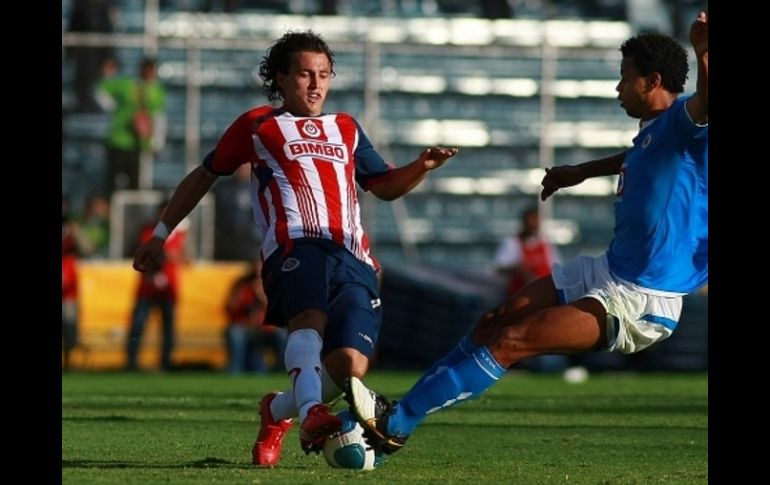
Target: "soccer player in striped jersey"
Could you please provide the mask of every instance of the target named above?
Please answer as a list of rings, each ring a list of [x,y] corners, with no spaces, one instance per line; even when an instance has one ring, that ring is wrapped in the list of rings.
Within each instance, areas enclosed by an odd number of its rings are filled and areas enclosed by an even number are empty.
[[[191,211],[219,176],[232,174],[241,164],[251,164],[254,215],[262,236],[263,277],[268,303],[265,323],[289,327],[284,362],[292,382],[289,391],[266,394],[260,404],[261,425],[252,453],[255,466],[275,466],[279,461],[284,436],[292,425],[292,418],[300,417],[300,443],[304,452],[319,451],[326,437],[341,427],[341,421],[323,404],[338,396],[348,376],[364,377],[378,337],[382,311],[378,288],[379,263],[373,255],[361,219],[356,183],[382,200],[393,200],[416,188],[428,172],[439,167],[458,152],[456,148],[432,147],[421,152],[413,162],[397,168],[383,161],[356,120],[347,113],[324,113],[323,106],[335,73],[333,52],[319,35],[309,32],[288,32],[268,49],[259,70],[268,99],[284,101],[280,107],[264,106],[247,110],[228,127],[216,146],[196,169],[185,177],[175,191],[151,241],[138,248],[134,260],[134,269],[146,272],[159,256],[168,233]]]
[[[684,88],[688,67],[686,50],[672,38],[658,34],[640,34],[621,45],[622,61],[617,89],[619,101],[629,116],[640,119],[640,130],[631,148],[613,156],[573,166],[563,166],[546,169],[541,196],[543,200],[561,188],[576,185],[591,177],[620,174],[616,195],[614,237],[607,252],[598,257],[580,256],[563,265],[554,264],[552,274],[536,280],[484,315],[470,334],[429,369],[396,405],[370,390],[354,375],[346,385],[346,398],[374,448],[391,454],[401,448],[412,431],[431,413],[482,394],[502,376],[508,367],[526,357],[552,353],[573,353],[601,350],[635,353],[669,337],[676,327],[682,307],[682,296],[697,290],[708,282],[708,15],[701,11],[690,28],[690,39],[697,59],[698,75],[695,95],[678,97]]]

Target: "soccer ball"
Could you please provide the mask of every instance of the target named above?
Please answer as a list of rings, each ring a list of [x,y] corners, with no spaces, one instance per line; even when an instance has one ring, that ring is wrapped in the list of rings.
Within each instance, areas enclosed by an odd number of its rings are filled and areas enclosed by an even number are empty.
[[[323,455],[329,465],[334,468],[341,468],[359,470],[371,470],[380,465],[384,462],[384,455],[376,452],[365,442],[362,427],[348,410],[342,410],[336,414],[343,422],[341,430],[328,437],[323,447]]]

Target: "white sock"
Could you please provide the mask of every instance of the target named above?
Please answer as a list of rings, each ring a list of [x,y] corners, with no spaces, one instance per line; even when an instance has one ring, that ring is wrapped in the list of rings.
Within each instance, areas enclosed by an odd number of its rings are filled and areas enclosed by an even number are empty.
[[[271,402],[270,407],[271,415],[275,421],[298,417],[298,412],[293,390],[290,390],[278,393]],[[321,370],[322,394],[323,403],[328,403],[342,394],[342,390],[337,385],[331,377],[323,364]]]
[[[308,410],[313,406],[322,403],[320,353],[322,349],[322,340],[318,332],[312,329],[301,329],[290,333],[288,337],[285,352],[285,366],[288,373],[293,382],[293,393],[300,420],[304,421]]]
[[[270,404],[270,410],[272,418],[277,421],[298,417],[297,408],[292,389],[287,391],[278,393]]]

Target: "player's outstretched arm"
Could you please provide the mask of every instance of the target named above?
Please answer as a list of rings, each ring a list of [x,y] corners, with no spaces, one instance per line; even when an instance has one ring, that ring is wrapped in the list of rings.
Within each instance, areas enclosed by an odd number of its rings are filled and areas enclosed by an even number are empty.
[[[706,12],[700,12],[698,16],[691,25],[689,36],[690,41],[694,49],[698,68],[698,75],[695,95],[688,99],[687,104],[687,109],[694,122],[701,124],[708,123],[708,18]]]
[[[540,199],[544,201],[554,193],[561,188],[577,185],[589,178],[601,176],[612,175],[618,174],[625,158],[625,151],[602,159],[587,162],[577,165],[565,165],[545,169],[546,173],[541,183],[543,187]]]
[[[174,192],[161,218],[161,222],[165,227],[165,236],[156,235],[137,249],[134,255],[133,268],[141,273],[156,268],[162,252],[165,239],[181,220],[189,214],[198,203],[218,177],[203,166],[198,166],[183,179]]]
[[[438,168],[445,164],[449,158],[453,156],[458,152],[458,148],[432,147],[423,151],[416,160],[407,165],[392,170],[381,180],[371,187],[371,191],[374,195],[383,200],[393,200],[409,192],[423,180],[428,171]]]

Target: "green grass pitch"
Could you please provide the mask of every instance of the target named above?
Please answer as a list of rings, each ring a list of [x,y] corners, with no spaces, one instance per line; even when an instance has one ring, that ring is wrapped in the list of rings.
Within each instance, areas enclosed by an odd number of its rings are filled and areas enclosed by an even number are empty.
[[[708,483],[708,380],[706,374],[594,374],[585,384],[567,385],[560,377],[509,372],[500,382],[480,398],[431,415],[415,432],[403,450],[387,458],[384,465],[368,473],[329,468],[321,455],[306,456],[299,448],[297,425],[289,433],[279,468],[261,470],[251,465],[250,451],[258,423],[255,408],[263,393],[287,387],[288,379],[284,374],[237,376],[210,373],[168,374],[66,374],[62,376],[62,482],[66,484],[147,483],[192,484],[308,484],[323,481],[334,483],[388,483],[641,484],[655,483],[700,484]],[[370,386],[392,398],[399,398],[417,378],[419,374],[373,371],[365,380]]]

